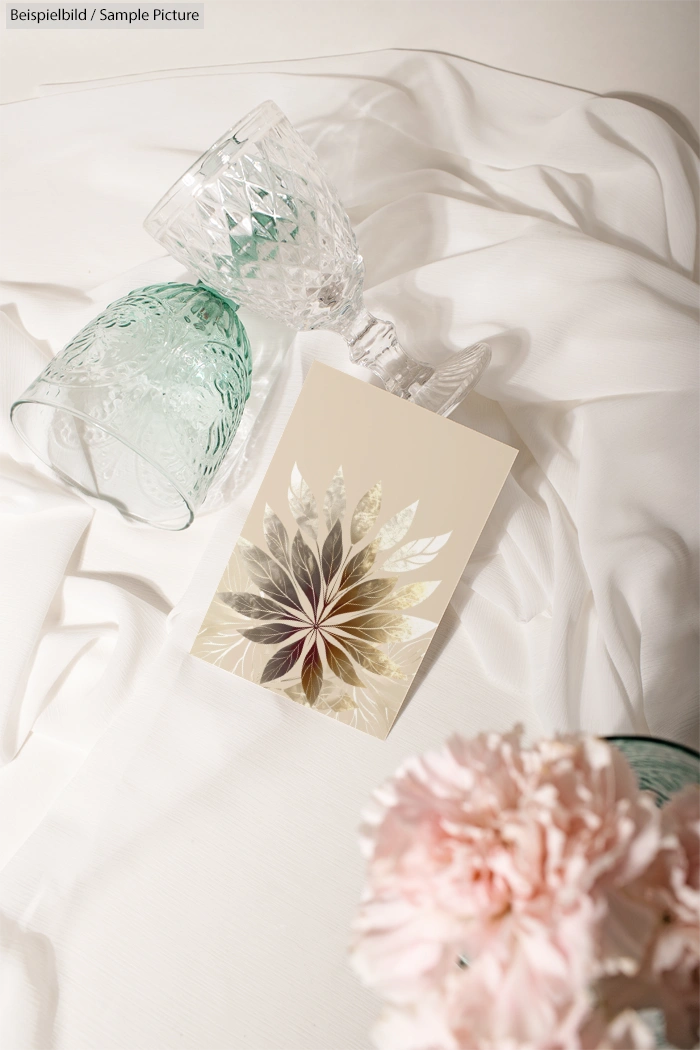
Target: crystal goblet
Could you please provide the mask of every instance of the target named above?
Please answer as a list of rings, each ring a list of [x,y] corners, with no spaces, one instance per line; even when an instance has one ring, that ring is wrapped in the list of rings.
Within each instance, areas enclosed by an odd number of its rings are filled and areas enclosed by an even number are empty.
[[[13,404],[10,418],[27,445],[64,480],[88,494],[109,501],[129,517],[170,530],[184,529],[191,523],[233,439],[251,390],[251,358],[247,335],[233,304],[201,285],[165,284],[138,289],[113,303],[86,325]]]
[[[336,191],[313,152],[276,105],[267,100],[240,121],[203,154],[154,207],[144,223],[148,232],[206,285],[241,304],[298,329],[330,329],[342,334],[349,344],[351,361],[369,367],[391,392],[441,414],[448,414],[476,383],[490,359],[490,348],[481,342],[452,356],[446,365],[436,369],[408,354],[399,344],[393,323],[373,316],[362,304],[364,266],[351,225]]]

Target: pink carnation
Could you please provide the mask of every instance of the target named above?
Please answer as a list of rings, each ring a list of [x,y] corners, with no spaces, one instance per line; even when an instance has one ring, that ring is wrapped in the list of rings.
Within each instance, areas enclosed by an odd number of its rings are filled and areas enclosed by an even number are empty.
[[[578,1034],[592,1009],[590,986],[600,971],[600,931],[607,912],[607,894],[639,877],[656,855],[661,838],[660,817],[651,797],[639,792],[634,776],[618,750],[595,738],[559,739],[523,748],[519,731],[507,735],[489,734],[470,741],[454,737],[443,750],[408,761],[376,795],[363,827],[363,846],[369,861],[367,886],[356,926],[352,961],[361,978],[385,998],[389,1008],[377,1031],[379,1046],[404,1050],[478,1050],[489,1047],[573,1048],[582,1045]],[[639,965],[623,951],[608,953],[605,972],[619,973]],[[646,906],[630,905],[646,916]]]
[[[631,894],[642,900],[655,918],[653,933],[647,942],[645,958],[639,974],[639,989],[643,988],[644,1004],[658,1006],[664,1010],[668,1037],[674,1045],[685,1048],[696,1046],[700,1035],[700,787],[687,788],[669,801],[662,810],[662,827],[664,835],[660,850],[653,862],[631,888]]]

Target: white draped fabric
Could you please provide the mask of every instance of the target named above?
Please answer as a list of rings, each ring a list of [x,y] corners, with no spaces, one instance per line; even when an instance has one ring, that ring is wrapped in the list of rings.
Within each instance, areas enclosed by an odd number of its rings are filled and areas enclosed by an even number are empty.
[[[408,754],[436,745],[449,734],[525,724],[529,735],[579,729],[697,739],[697,159],[661,118],[632,104],[521,77],[444,55],[394,51],[246,67],[204,69],[82,85],[6,107],[2,118],[4,263],[1,370],[0,811],[0,1042],[6,1050],[239,1050],[353,1050],[366,1047],[376,1004],[347,970],[344,951],[363,876],[355,836],[359,811],[372,789]],[[231,499],[181,535],[124,522],[114,511],[69,491],[26,451],[8,423],[9,405],[51,356],[105,304],[134,287],[183,274],[140,228],[145,214],[171,182],[230,124],[264,98],[274,98],[315,148],[349,209],[366,263],[368,307],[395,320],[409,349],[455,349],[485,338],[493,346],[493,365],[454,418],[517,447],[520,454],[394,729],[383,744],[186,655],[312,359],[351,370],[339,337],[309,332],[294,338],[256,437],[251,467]],[[274,338],[271,329],[251,318],[256,339]]]

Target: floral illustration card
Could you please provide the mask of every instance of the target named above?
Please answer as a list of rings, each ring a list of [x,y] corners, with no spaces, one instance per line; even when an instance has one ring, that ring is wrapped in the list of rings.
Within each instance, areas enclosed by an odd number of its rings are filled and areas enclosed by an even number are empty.
[[[383,739],[387,735],[514,460],[514,449],[325,365],[314,362],[194,644],[191,653],[290,699]]]

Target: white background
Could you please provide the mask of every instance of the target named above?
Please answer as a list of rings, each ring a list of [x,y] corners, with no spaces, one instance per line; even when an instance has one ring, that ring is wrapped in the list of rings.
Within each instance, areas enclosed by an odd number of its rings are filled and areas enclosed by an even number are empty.
[[[201,26],[125,27],[106,25],[76,29],[53,26],[4,29],[0,30],[0,98],[3,102],[32,97],[41,83],[89,79],[170,68],[308,57],[396,47],[442,50],[506,69],[602,93],[631,93],[645,95],[666,105],[662,115],[679,130],[698,132],[700,105],[698,58],[699,4],[692,0],[453,0],[449,2],[311,0],[286,2],[209,0]]]
[[[697,167],[686,144],[648,110],[433,54],[382,53],[249,71],[173,77],[46,97],[4,109],[3,163],[7,317],[0,316],[0,444],[4,449],[0,551],[8,552],[1,591],[0,840],[8,860],[0,876],[1,1042],[9,1050],[243,1050],[367,1050],[377,1003],[348,970],[347,946],[363,878],[356,823],[370,793],[406,756],[438,745],[453,731],[505,730],[521,720],[532,735],[574,727],[695,739],[695,540],[696,286]],[[347,369],[347,348],[331,333],[304,333],[294,340],[246,488],[221,513],[202,515],[184,534],[156,534],[89,505],[42,472],[9,428],[8,405],[60,347],[108,302],[134,287],[178,276],[140,225],[158,195],[231,120],[271,96],[311,138],[352,212],[368,268],[368,306],[404,324],[414,348],[435,343],[454,348],[488,337],[494,363],[457,418],[521,449],[516,464],[441,627],[416,689],[386,742],[375,741],[185,655],[237,535],[311,358]],[[211,4],[200,30],[2,30],[5,98],[32,95],[42,82],[403,45],[459,51],[480,61],[601,91],[654,96],[681,132],[697,119],[697,6],[671,3],[526,3],[512,4]],[[323,136],[329,113],[341,130],[359,119],[358,138]]]

